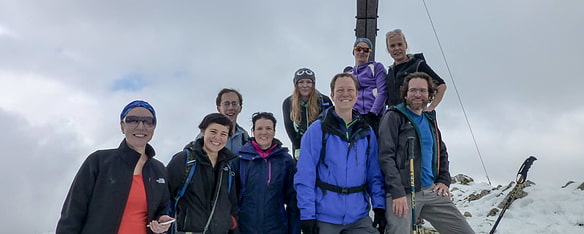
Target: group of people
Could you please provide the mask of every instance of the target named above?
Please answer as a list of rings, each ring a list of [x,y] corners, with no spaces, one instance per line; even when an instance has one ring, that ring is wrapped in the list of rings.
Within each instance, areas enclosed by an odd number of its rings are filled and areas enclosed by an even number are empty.
[[[134,101],[125,106],[120,115],[120,126],[125,138],[117,149],[99,150],[87,157],[75,177],[65,201],[57,227],[57,234],[66,233],[213,233],[410,233],[417,217],[427,220],[441,233],[475,233],[450,199],[450,179],[448,155],[436,121],[435,109],[443,97],[446,87],[443,80],[428,66],[421,54],[408,55],[404,33],[399,28],[386,34],[387,50],[395,62],[387,69],[380,63],[369,60],[372,44],[367,38],[357,38],[353,47],[355,65],[332,77],[330,84],[330,98],[315,88],[316,77],[312,69],[302,68],[294,72],[294,92],[284,100],[282,108],[285,128],[292,145],[291,153],[275,135],[277,120],[271,112],[257,112],[252,115],[252,137],[236,122],[243,105],[242,95],[235,89],[221,89],[216,98],[217,113],[207,114],[199,124],[199,135],[172,158],[166,167],[154,158],[155,152],[150,144],[157,122],[155,110],[149,103],[140,100]]]

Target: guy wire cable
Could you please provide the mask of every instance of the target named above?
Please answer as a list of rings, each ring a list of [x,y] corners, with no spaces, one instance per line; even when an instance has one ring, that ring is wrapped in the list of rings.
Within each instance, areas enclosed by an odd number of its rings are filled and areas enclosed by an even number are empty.
[[[474,144],[482,165],[483,169],[485,172],[489,185],[493,186],[492,185],[486,168],[480,151],[475,137],[468,117],[466,112],[461,98],[456,85],[448,63],[443,49],[438,36],[434,25],[427,6],[425,0],[422,0],[428,17],[436,39],[438,43],[440,50],[448,71],[451,80],[461,107],[468,127],[473,140]]]

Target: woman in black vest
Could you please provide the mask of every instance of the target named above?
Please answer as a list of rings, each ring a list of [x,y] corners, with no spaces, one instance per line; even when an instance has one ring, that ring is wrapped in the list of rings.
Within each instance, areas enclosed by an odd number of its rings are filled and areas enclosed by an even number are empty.
[[[408,45],[404,34],[399,28],[386,33],[386,43],[388,52],[395,62],[388,68],[387,77],[387,85],[386,83],[388,97],[386,103],[390,107],[402,103],[402,96],[400,93],[400,88],[404,81],[404,78],[409,74],[415,72],[423,72],[431,76],[436,83],[437,91],[433,100],[424,111],[429,112],[434,110],[441,101],[447,88],[444,80],[429,67],[426,62],[422,53],[416,54],[407,54]]]

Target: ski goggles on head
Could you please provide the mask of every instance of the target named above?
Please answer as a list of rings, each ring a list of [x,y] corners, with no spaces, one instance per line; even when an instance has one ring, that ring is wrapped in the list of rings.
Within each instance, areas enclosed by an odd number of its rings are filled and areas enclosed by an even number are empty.
[[[396,29],[391,31],[390,31],[386,33],[386,37],[394,36],[395,35],[399,35],[403,34],[401,29]]]
[[[124,121],[125,124],[132,128],[136,128],[139,124],[141,122],[143,123],[146,128],[154,128],[155,124],[156,126],[156,121],[154,117],[149,117],[131,116],[126,116],[123,121]]]
[[[314,75],[314,72],[310,71],[312,70],[307,69],[304,69],[297,71],[295,75],[298,76],[305,75],[303,74],[310,75]]]
[[[355,46],[354,49],[356,52],[363,52],[367,53],[371,52],[371,48],[362,47],[358,46]]]

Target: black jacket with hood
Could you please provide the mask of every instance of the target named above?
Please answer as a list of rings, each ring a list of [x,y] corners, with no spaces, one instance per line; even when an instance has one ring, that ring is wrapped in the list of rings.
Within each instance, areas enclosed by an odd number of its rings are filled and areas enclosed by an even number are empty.
[[[229,162],[238,157],[226,148],[220,149],[216,164],[213,168],[209,158],[203,148],[203,137],[188,144],[185,149],[189,150],[189,154],[193,154],[197,161],[195,171],[190,183],[187,188],[184,195],[180,200],[177,209],[176,226],[178,231],[183,232],[203,232],[207,234],[228,233],[232,227],[237,225],[233,222],[238,218],[237,197],[235,182],[232,180],[231,191],[228,191],[229,183],[229,178],[232,172],[228,167]],[[173,156],[167,167],[171,197],[174,198],[183,185],[186,177],[186,152],[183,150]],[[213,213],[211,220],[208,223],[211,213]],[[237,233],[235,229],[230,231]]]
[[[56,234],[75,234],[94,233],[117,234],[120,225],[132,183],[134,170],[141,154],[129,148],[124,139],[117,149],[100,150],[89,155],[79,170],[72,184],[63,206],[56,230]],[[155,151],[151,146],[147,144],[146,151],[148,158],[143,167],[142,172],[147,200],[147,222],[157,220],[161,216],[166,214],[169,197],[168,186],[166,182],[166,171],[164,165],[159,161],[153,158]],[[146,229],[151,233],[150,229]]]
[[[413,120],[406,113],[406,106],[402,103],[389,109],[383,117],[380,124],[379,135],[379,163],[385,178],[386,189],[393,199],[402,197],[411,192],[410,179],[410,162],[407,157],[408,137],[414,137],[414,154],[415,192],[421,191],[421,164],[422,140],[420,136],[420,130]],[[432,168],[434,179],[434,183],[442,183],[450,187],[451,179],[449,169],[449,162],[447,150],[438,128],[434,110],[433,112],[422,112],[430,122],[429,126],[432,133],[433,142]]]

